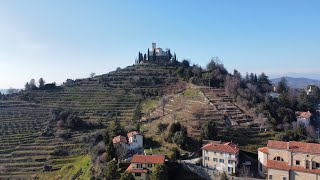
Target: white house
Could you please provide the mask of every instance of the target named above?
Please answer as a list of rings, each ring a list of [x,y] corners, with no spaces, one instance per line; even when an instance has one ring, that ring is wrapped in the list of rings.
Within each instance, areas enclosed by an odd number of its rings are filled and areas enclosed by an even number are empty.
[[[130,149],[134,149],[143,148],[143,135],[140,133],[136,131],[132,131],[132,132],[127,133],[128,141],[128,148]]]
[[[123,136],[120,136],[120,135],[113,138],[113,143],[114,145],[119,144],[123,147],[125,147],[130,150],[134,150],[136,149],[143,148],[143,136],[140,132],[134,131],[127,133],[127,137]]]
[[[230,142],[225,142],[225,143],[218,141],[213,141],[201,147],[203,156],[202,158],[203,166],[209,169],[213,169],[216,170],[230,174],[234,174],[238,171],[239,155],[239,148],[234,144]]]

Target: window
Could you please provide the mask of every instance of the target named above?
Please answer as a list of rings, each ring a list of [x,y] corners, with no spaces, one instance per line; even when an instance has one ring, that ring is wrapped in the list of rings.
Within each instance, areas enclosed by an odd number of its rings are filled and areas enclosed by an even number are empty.
[[[217,162],[217,158],[213,158],[213,161],[216,162]]]
[[[300,165],[300,161],[298,160],[296,160],[296,165]]]
[[[320,168],[320,163],[315,163],[315,167],[318,168]]]
[[[137,169],[138,168],[142,168],[142,164],[136,164]]]
[[[279,161],[284,161],[283,158],[280,157],[278,156],[274,158],[274,160]]]
[[[224,159],[219,159],[220,164],[221,163],[224,163]]]
[[[142,173],[135,173],[135,176],[139,176],[140,178],[141,174]]]
[[[216,152],[214,152],[214,155],[216,155]]]
[[[269,175],[269,180],[272,180],[272,175]]]
[[[209,161],[209,157],[204,157],[206,158],[204,159]]]
[[[228,160],[228,164],[232,164],[232,160]]]
[[[206,150],[205,152],[207,155],[208,151],[208,150]]]
[[[231,172],[232,168],[230,167],[228,167],[228,172]]]
[[[149,168],[152,168],[152,164],[147,164],[148,169]]]
[[[286,180],[286,177],[283,177],[283,180]]]

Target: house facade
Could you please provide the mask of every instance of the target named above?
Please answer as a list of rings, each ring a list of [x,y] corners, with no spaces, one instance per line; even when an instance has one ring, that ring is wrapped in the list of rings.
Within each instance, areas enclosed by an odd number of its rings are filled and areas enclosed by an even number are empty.
[[[128,148],[132,150],[134,149],[143,148],[143,135],[140,133],[136,131],[132,131],[132,132],[127,133],[128,141]]]
[[[269,140],[267,146],[268,147],[258,148],[258,170],[259,174],[265,176],[270,180],[316,180],[320,179],[320,144],[310,143],[297,142],[293,141],[288,142],[278,141]]]
[[[212,141],[202,147],[202,158],[203,166],[210,169],[214,169],[219,171],[229,173],[227,174],[232,174],[236,173],[238,169],[239,157],[239,148],[234,144],[230,142],[222,143],[223,142]]]
[[[165,163],[165,156],[159,155],[134,155],[132,158],[130,166],[128,167],[126,171],[131,172],[136,180],[146,180],[150,179],[150,176],[154,167],[157,165],[161,165]]]

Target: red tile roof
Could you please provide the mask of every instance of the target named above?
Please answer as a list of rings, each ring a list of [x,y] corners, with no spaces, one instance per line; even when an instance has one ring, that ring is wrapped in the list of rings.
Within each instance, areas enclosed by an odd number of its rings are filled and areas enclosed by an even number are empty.
[[[165,160],[165,156],[159,155],[134,155],[132,158],[131,163],[137,163],[146,164],[144,163],[153,164],[164,164]]]
[[[293,141],[287,142],[279,141],[269,140],[267,146],[268,148],[285,149],[290,150],[296,152],[312,153],[316,154],[320,154],[320,144],[312,143],[308,143]]]
[[[311,114],[308,110],[307,112],[303,112],[300,114],[300,118],[304,118],[309,119],[311,117],[312,113]]]
[[[135,135],[141,135],[141,133],[136,131],[132,131],[132,132],[127,133],[128,138],[129,138]]]
[[[125,170],[132,173],[148,173],[148,169],[141,169],[137,168],[137,169],[132,167],[132,164],[130,164],[130,166]]]
[[[234,154],[238,152],[239,152],[240,149],[234,144],[229,142],[225,143],[224,143],[213,142],[209,143],[203,146],[201,149],[205,150],[221,152],[233,153]]]
[[[267,163],[267,168],[270,169],[276,169],[288,171],[290,170],[299,171],[305,172],[314,173],[320,174],[320,169],[307,169],[301,166],[289,166],[287,162],[277,161],[272,160],[268,160]]]
[[[120,136],[117,136],[113,138],[113,142],[114,144],[117,143],[122,142],[127,143],[127,138],[123,136],[118,135]]]
[[[258,151],[265,153],[268,153],[268,147],[261,147],[263,148],[258,148]]]
[[[275,169],[286,170],[290,170],[290,167],[289,167],[287,162],[280,161],[268,160],[267,163],[267,168]]]

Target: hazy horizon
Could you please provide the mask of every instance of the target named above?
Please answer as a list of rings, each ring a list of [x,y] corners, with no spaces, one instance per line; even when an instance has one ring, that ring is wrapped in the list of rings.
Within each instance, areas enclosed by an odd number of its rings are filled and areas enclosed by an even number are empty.
[[[231,72],[235,69],[239,70],[243,75],[247,72],[259,73],[264,72],[272,78],[284,76],[297,77],[303,77],[320,80],[320,67],[317,66],[320,59],[320,53],[318,49],[320,26],[318,22],[320,1],[310,1],[306,2],[289,0],[279,1],[255,1],[251,0],[222,2],[218,1],[186,1],[182,4],[178,2],[164,1],[159,2],[143,1],[136,2],[126,1],[92,1],[28,1],[16,0],[14,1],[0,1],[0,89],[15,88],[23,88],[25,83],[32,78],[38,80],[41,76],[49,83],[54,81],[60,84],[68,78],[72,79],[89,77],[90,73],[103,74],[114,70],[118,67],[122,68],[133,64],[138,52],[146,52],[153,41],[163,48],[171,48],[171,52],[176,52],[179,60],[186,58],[193,63],[203,66],[214,56],[218,56],[227,69]]]

